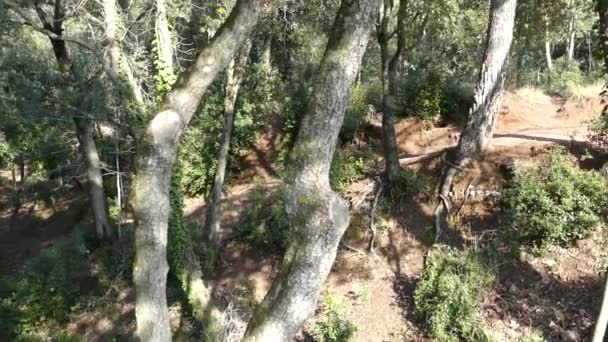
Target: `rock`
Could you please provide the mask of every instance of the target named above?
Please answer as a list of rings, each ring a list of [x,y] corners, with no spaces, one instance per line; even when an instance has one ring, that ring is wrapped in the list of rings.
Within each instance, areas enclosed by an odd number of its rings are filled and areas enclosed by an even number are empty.
[[[580,341],[580,336],[578,333],[578,332],[571,330],[563,330],[562,333],[562,338],[566,341],[572,342],[576,342]]]

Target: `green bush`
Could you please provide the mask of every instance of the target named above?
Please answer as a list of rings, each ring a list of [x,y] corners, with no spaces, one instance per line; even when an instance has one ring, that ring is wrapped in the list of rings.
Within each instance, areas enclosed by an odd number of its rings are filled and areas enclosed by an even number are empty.
[[[466,251],[460,251],[449,248],[440,248],[429,253],[422,277],[418,284],[414,294],[415,310],[416,317],[429,331],[435,341],[446,342],[469,341],[488,341],[489,338],[481,327],[476,313],[483,290],[491,285],[494,279],[493,271],[489,271],[479,255]]]
[[[325,306],[321,318],[315,322],[313,329],[313,336],[320,342],[344,342],[349,340],[356,331],[357,329],[356,325],[348,319],[344,307],[337,299],[332,296],[328,296],[325,301]]]
[[[545,85],[549,90],[554,90],[558,91],[567,89],[570,84],[581,84],[585,82],[585,77],[578,64],[578,62],[569,60],[564,57],[554,61],[554,66],[552,71],[545,71],[543,78]]]
[[[406,112],[411,116],[426,120],[436,120],[441,116],[442,110],[441,106],[445,81],[439,72],[424,70],[412,72],[402,79],[400,86],[400,99]]]
[[[400,85],[400,101],[407,115],[426,120],[436,120],[440,118],[447,118],[452,120],[463,121],[466,117],[473,102],[473,86],[470,84],[446,78],[440,70],[420,70],[412,72],[403,78]]]
[[[341,136],[346,140],[351,140],[354,136],[357,130],[365,123],[370,112],[370,104],[368,103],[367,90],[367,86],[362,84],[353,86],[351,93],[349,104],[345,113],[344,121],[341,130]]]
[[[251,204],[245,211],[240,222],[235,230],[236,238],[240,240],[256,246],[268,247],[273,249],[282,250],[287,247],[288,239],[289,223],[285,209],[285,203],[282,195],[282,191],[271,191],[261,184],[256,184],[250,195],[250,200]]]
[[[584,171],[579,169],[557,150],[552,150],[550,154],[549,165],[538,165],[517,170],[514,178],[503,196],[504,220],[507,236],[517,247],[521,244],[527,244],[540,247],[569,242],[589,236],[592,226],[605,222],[605,213],[608,203],[608,187],[605,181],[597,171]]]
[[[349,154],[337,148],[331,165],[330,174],[330,183],[333,189],[341,193],[345,192],[347,190],[351,183],[364,177],[365,162],[363,158],[353,154]]]

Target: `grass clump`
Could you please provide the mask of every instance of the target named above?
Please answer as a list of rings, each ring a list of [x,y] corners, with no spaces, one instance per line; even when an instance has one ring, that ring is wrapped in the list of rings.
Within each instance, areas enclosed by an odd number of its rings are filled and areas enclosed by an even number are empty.
[[[482,293],[494,280],[494,274],[482,258],[480,254],[469,251],[460,251],[450,248],[441,248],[430,252],[422,277],[416,288],[414,296],[416,317],[428,330],[435,341],[444,342],[471,341],[489,341],[490,339],[481,326],[476,312],[478,308]]]
[[[267,247],[276,250],[283,250],[287,247],[289,224],[284,201],[281,191],[271,191],[264,185],[257,183],[251,193],[250,198],[251,204],[246,210],[243,215],[240,223],[236,228],[236,238],[240,240],[255,246]]]
[[[515,176],[503,197],[504,223],[507,229],[506,234],[509,241],[517,248],[521,245],[530,245],[536,248],[541,249],[553,245],[566,243],[588,237],[595,225],[605,223],[606,216],[604,212],[608,204],[608,187],[605,181],[597,171],[582,171],[557,150],[550,151],[549,165],[537,165],[516,170]]]
[[[313,334],[317,341],[322,342],[344,342],[349,340],[357,330],[356,326],[347,316],[346,311],[342,303],[333,296],[329,295],[325,301],[325,306],[320,319],[316,321],[313,330]]]

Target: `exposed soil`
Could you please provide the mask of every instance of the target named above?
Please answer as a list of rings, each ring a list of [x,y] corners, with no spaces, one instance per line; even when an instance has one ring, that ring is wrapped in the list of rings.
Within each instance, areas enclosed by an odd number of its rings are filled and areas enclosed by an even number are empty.
[[[404,198],[397,214],[377,216],[379,230],[375,253],[367,253],[370,205],[374,195],[375,180],[371,178],[354,183],[346,195],[353,206],[351,223],[323,293],[340,299],[359,328],[352,341],[430,341],[417,326],[413,317],[413,291],[424,267],[424,256],[431,246],[434,199],[430,193],[422,193],[413,198]],[[457,247],[473,246],[496,235],[498,201],[505,182],[504,165],[517,160],[543,159],[547,145],[562,145],[583,163],[588,150],[586,143],[587,121],[602,108],[598,97],[570,103],[558,95],[547,95],[533,89],[521,89],[506,94],[499,118],[492,152],[456,179],[451,198],[457,211],[447,233],[449,243]],[[537,331],[552,341],[588,341],[600,300],[606,256],[598,233],[594,238],[581,241],[574,246],[561,248],[543,257],[524,255],[515,263],[502,264],[496,288],[485,297],[481,313],[501,341],[516,341],[528,332]],[[8,199],[2,199],[0,218],[0,277],[11,274],[40,249],[64,239],[88,215],[80,193],[51,210],[35,206],[21,209],[11,225],[11,208]],[[280,263],[280,256],[248,247],[227,239],[225,259],[213,280],[219,293],[228,301],[250,297],[253,305],[262,300]],[[244,172],[231,181],[224,198],[222,223],[228,239],[249,202],[248,195],[255,181],[267,184],[271,191],[281,186],[273,164],[281,141],[274,123],[257,141],[251,153],[243,157]],[[400,120],[396,128],[403,165],[417,170],[435,185],[441,172],[443,151],[458,142],[459,127],[448,124],[441,128],[418,120]],[[73,323],[74,330],[90,332],[98,328],[106,332],[105,323],[125,313],[117,307],[109,313],[85,317]],[[188,199],[185,206],[187,215],[193,223],[201,227],[205,208],[202,199]],[[380,122],[376,117],[364,131],[366,141],[379,156]],[[132,294],[123,292],[115,301],[132,314]],[[314,317],[297,339],[308,340]]]

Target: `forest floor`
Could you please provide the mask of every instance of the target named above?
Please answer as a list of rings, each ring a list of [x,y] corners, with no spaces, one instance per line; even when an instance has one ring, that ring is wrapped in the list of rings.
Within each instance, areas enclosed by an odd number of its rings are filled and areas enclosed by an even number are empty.
[[[380,119],[372,116],[368,125],[347,148],[373,150],[369,177],[356,182],[344,194],[350,202],[352,219],[322,295],[338,298],[358,328],[352,341],[430,341],[414,322],[413,292],[423,270],[425,255],[432,245],[432,216],[436,203],[430,190],[402,200],[397,213],[378,216],[378,236],[374,253],[368,253],[370,204],[373,200],[377,175],[382,171]],[[458,248],[473,247],[496,236],[500,194],[505,183],[504,166],[516,160],[546,159],[545,148],[555,145],[562,146],[586,168],[598,168],[597,160],[589,152],[586,140],[588,121],[603,108],[597,93],[568,99],[558,94],[546,94],[536,89],[519,89],[505,94],[491,153],[456,179],[451,198],[458,209],[446,234],[446,243]],[[500,341],[517,341],[531,332],[539,332],[551,341],[588,341],[600,301],[606,260],[604,240],[599,233],[570,247],[558,248],[543,256],[522,254],[516,262],[506,262],[500,266],[498,282],[483,300],[481,315]],[[45,247],[60,244],[68,239],[73,231],[89,224],[84,194],[73,188],[66,200],[48,197],[53,205],[41,201],[22,204],[16,215],[9,196],[10,183],[3,182],[0,193],[0,277],[13,275],[19,267]],[[214,279],[223,296],[229,301],[247,295],[254,304],[262,300],[280,263],[280,256],[229,240],[224,251],[224,259]],[[417,170],[433,185],[437,184],[443,164],[441,152],[457,143],[460,129],[455,125],[437,125],[412,119],[397,122],[396,130],[403,166]],[[274,128],[270,126],[257,140],[252,153],[244,157],[243,162],[248,167],[233,179],[225,193],[222,224],[228,231],[240,222],[241,215],[249,204],[253,183],[264,184],[271,189],[280,189],[281,183],[273,164],[279,139]],[[112,322],[99,315],[77,327],[91,340],[102,340],[107,329],[97,329],[100,322]],[[192,222],[200,225],[205,209],[201,199],[187,199],[185,205],[186,214]],[[133,295],[122,291],[115,310],[133,317]],[[297,338],[303,341],[310,340],[309,331],[314,318]]]
[[[351,209],[351,224],[344,237],[345,248],[341,248],[323,293],[338,298],[349,311],[348,316],[359,327],[352,341],[423,341],[428,339],[418,329],[413,316],[413,291],[423,269],[426,252],[431,248],[432,218],[436,202],[429,193],[403,199],[399,215],[379,218],[380,234],[374,254],[366,253],[369,236],[369,206],[361,203],[372,199],[375,180],[371,177],[354,183],[345,194],[352,204],[359,204],[359,209]],[[452,200],[462,206],[449,235],[449,244],[459,247],[471,247],[495,235],[498,211],[498,200],[505,181],[503,167],[515,160],[531,160],[546,157],[543,151],[549,146],[559,145],[578,158],[583,168],[600,167],[587,150],[588,122],[603,108],[596,93],[569,100],[558,94],[548,95],[539,90],[525,88],[506,93],[500,113],[492,151],[482,160],[455,181]],[[482,313],[500,341],[515,341],[536,330],[553,341],[583,341],[588,339],[601,296],[604,263],[598,254],[603,249],[596,238],[581,241],[572,247],[559,249],[541,257],[524,255],[516,266],[511,263],[502,266],[498,283],[484,301]],[[397,122],[396,131],[403,165],[420,171],[433,185],[438,182],[442,165],[442,155],[435,153],[456,145],[460,129],[454,125],[437,126],[420,120],[408,119]],[[269,287],[281,258],[248,248],[236,243],[229,243],[226,249],[228,259],[217,279],[224,288],[251,292],[259,302]],[[237,224],[243,207],[247,205],[247,194],[251,187],[252,172],[247,172],[247,181],[236,180],[227,192],[225,200],[225,227]],[[262,138],[248,160],[253,169],[259,169],[259,182],[266,182],[277,189],[281,182],[267,170],[273,155],[268,153],[269,139]],[[371,148],[376,151],[375,172],[381,171],[381,118],[372,118],[357,142],[347,148]],[[199,200],[188,202],[187,210],[197,221],[205,211]],[[462,203],[467,187],[469,195],[466,202]],[[300,339],[307,340],[305,331]]]

